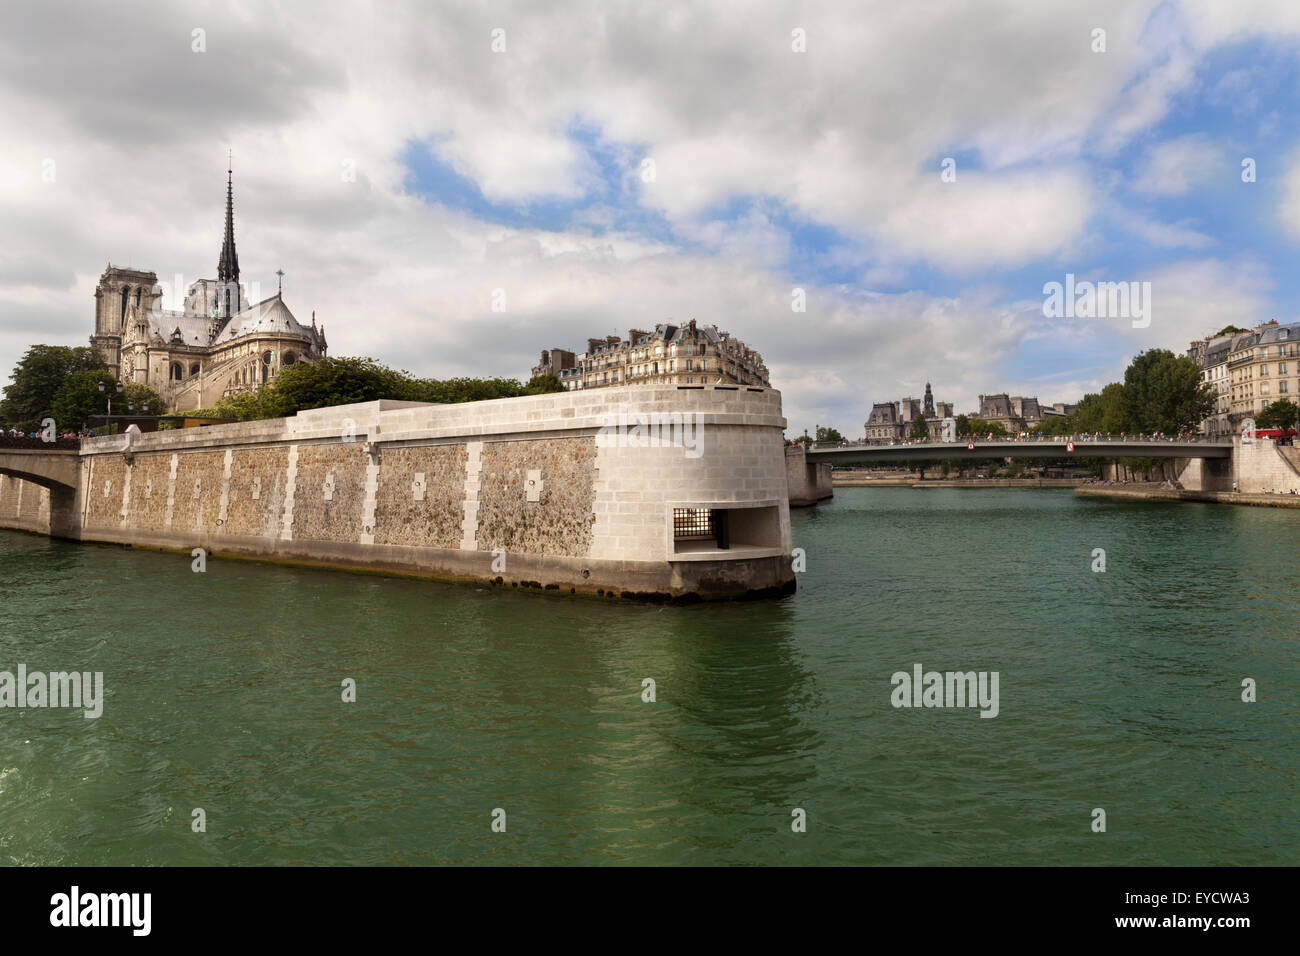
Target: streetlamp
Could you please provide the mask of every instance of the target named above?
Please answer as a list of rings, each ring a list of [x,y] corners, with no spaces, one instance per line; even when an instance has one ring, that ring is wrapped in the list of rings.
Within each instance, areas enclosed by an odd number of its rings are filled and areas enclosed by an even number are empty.
[[[101,393],[107,393],[107,416],[111,419],[112,414],[111,409],[111,404],[114,391],[119,395],[122,394],[123,388],[121,381],[115,382],[115,389],[112,391],[107,390],[104,382],[100,381],[98,384],[98,388]],[[111,430],[111,421],[107,425]]]

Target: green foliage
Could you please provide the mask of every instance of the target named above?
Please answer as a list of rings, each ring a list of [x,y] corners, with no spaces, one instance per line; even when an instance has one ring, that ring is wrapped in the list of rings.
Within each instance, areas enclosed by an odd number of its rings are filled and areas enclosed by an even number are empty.
[[[1131,430],[1127,425],[1124,396],[1124,386],[1118,383],[1111,383],[1104,387],[1101,393],[1089,393],[1081,400],[1073,417],[1076,428],[1079,432],[1099,432],[1105,434],[1118,434]]]
[[[239,393],[222,399],[213,407],[188,411],[186,415],[197,418],[221,418],[248,421],[277,417],[268,409],[266,400],[269,389],[263,389],[256,392]]]
[[[166,413],[166,403],[162,396],[150,387],[140,383],[126,383],[120,398],[114,395],[114,414],[125,414],[156,415]]]
[[[929,438],[929,428],[926,419],[922,416],[917,416],[912,422],[909,431],[909,438],[915,441],[927,441]]]
[[[1155,349],[1141,352],[1126,369],[1123,389],[1123,406],[1129,430],[1144,433],[1159,432],[1177,434],[1195,430],[1214,408],[1215,398],[1213,389],[1201,380],[1202,371],[1195,361],[1185,356],[1176,356],[1168,350]]]
[[[1008,434],[1005,426],[999,422],[993,422],[978,418],[968,418],[968,424],[972,433],[977,437],[986,437],[990,432],[996,437],[1004,437]]]
[[[557,377],[551,374],[547,374],[533,377],[524,388],[524,394],[530,395],[562,392],[567,390]]]
[[[85,426],[92,415],[101,415],[106,413],[110,395],[124,411],[125,388],[120,396],[116,391],[117,379],[106,369],[76,371],[66,377],[50,401],[49,416],[54,419],[59,430],[77,430]],[[105,390],[101,392],[98,387],[102,384]]]
[[[1247,331],[1230,324],[1222,329],[1213,336],[1211,338],[1233,333],[1237,333]]]
[[[4,399],[0,403],[0,417],[5,423],[17,425],[25,430],[37,427],[41,419],[48,416],[61,423],[72,419],[61,420],[54,413],[54,397],[70,376],[81,372],[102,371],[107,374],[107,367],[97,349],[86,347],[73,348],[60,346],[35,345],[30,347],[14,368],[11,384],[4,388]]]
[[[461,377],[443,380],[414,378],[409,372],[391,369],[369,358],[326,358],[316,363],[300,363],[283,369],[272,383],[253,393],[242,393],[222,400],[212,407],[189,412],[196,417],[234,418],[242,421],[291,416],[301,410],[386,399],[451,404],[565,391],[555,375],[538,376],[525,385],[514,379]]]
[[[259,392],[267,417],[286,417],[301,410],[371,401],[379,399],[404,399],[409,397],[411,378],[408,373],[396,371],[367,358],[337,358],[329,357],[314,363],[299,363],[283,369],[272,384]]]
[[[1300,408],[1288,399],[1284,399],[1273,402],[1256,416],[1256,429],[1285,429],[1295,426],[1300,416]]]
[[[972,432],[970,418],[964,414],[956,415],[955,424],[956,432],[958,436],[969,436]]]
[[[841,442],[845,440],[842,434],[832,427],[818,426],[816,430],[815,442]]]
[[[1035,434],[1040,433],[1046,436],[1060,436],[1073,434],[1077,431],[1074,416],[1052,416],[1042,420],[1033,430]]]

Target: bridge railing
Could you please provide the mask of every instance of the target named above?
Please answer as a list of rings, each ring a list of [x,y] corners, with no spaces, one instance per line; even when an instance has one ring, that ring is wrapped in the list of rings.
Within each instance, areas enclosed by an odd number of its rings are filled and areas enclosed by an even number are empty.
[[[47,442],[40,438],[35,438],[28,436],[13,437],[6,434],[0,434],[0,450],[29,450],[48,451],[53,449],[64,450],[79,450],[81,446],[81,438],[73,438],[61,437],[52,442]]]

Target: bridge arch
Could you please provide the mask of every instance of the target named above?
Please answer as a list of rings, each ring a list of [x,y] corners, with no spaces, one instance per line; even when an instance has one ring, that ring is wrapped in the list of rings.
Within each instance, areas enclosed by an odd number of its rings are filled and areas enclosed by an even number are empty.
[[[49,532],[52,537],[79,538],[81,525],[79,504],[80,454],[76,449],[43,449],[0,447],[0,474],[27,482],[49,490]]]

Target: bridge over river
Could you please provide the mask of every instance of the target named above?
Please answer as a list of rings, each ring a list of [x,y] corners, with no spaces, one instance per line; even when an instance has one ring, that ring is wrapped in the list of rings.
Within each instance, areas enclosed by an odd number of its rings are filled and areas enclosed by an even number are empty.
[[[808,464],[827,462],[838,466],[930,460],[986,460],[992,458],[1032,458],[1063,459],[1071,457],[1098,458],[1231,459],[1233,452],[1232,440],[1162,440],[1116,437],[1107,438],[1032,440],[1005,439],[897,444],[812,444],[806,452]]]

